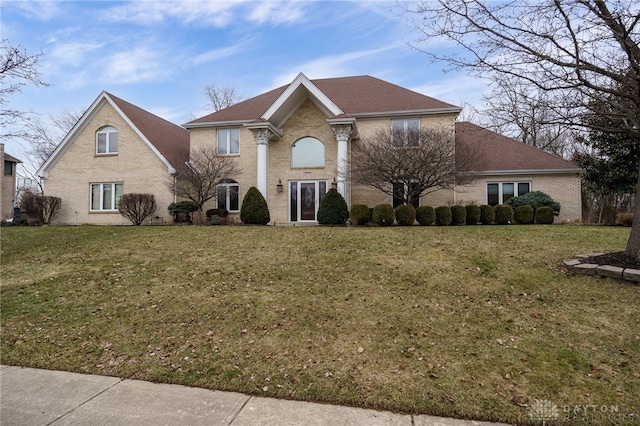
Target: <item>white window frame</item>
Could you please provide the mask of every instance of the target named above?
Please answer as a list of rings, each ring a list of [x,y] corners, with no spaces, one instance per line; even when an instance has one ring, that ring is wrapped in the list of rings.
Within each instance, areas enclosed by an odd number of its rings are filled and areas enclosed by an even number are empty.
[[[219,155],[240,155],[240,128],[233,127],[231,128],[218,128],[216,132],[216,149]],[[238,139],[237,152],[231,152],[232,148],[231,139],[232,132],[237,132]],[[224,140],[221,139],[221,134],[223,134]],[[223,148],[224,146],[224,150],[221,150],[221,144]]]
[[[117,212],[120,198],[124,193],[124,184],[121,182],[107,182],[103,183],[90,183],[90,193],[89,202],[90,212]],[[107,187],[110,186],[111,192],[111,204],[114,208],[106,209],[104,207],[104,199],[105,187]],[[94,186],[99,186],[99,209],[94,209],[93,197],[94,191]]]
[[[504,204],[504,199],[503,184],[512,184],[514,188],[514,193],[513,197],[517,197],[525,194],[532,191],[532,185],[531,181],[492,181],[486,183],[486,203],[489,204],[489,193],[488,186],[494,184],[498,184],[498,204]],[[519,184],[528,184],[529,190],[521,194],[519,192]]]
[[[415,130],[419,132],[421,127],[420,117],[412,117],[414,118],[409,118],[391,119],[391,127],[392,145],[396,147],[414,147],[419,145],[420,141],[418,139],[417,144],[413,145],[408,144],[409,139],[408,136],[409,130],[414,127],[409,125],[412,123],[417,124],[417,128]],[[401,143],[395,139],[395,128],[400,128],[401,126],[404,133]]]
[[[219,197],[221,189],[224,188],[225,194],[224,206],[223,208],[230,212],[238,212],[240,209],[241,200],[239,198],[239,184],[233,180],[228,182],[224,182],[217,185],[217,207],[220,208],[220,199]],[[230,209],[231,200],[230,193],[231,193],[230,188],[234,186],[236,192],[238,201],[238,205],[236,209]]]
[[[118,130],[114,127],[110,126],[106,126],[96,131],[96,155],[112,155],[118,153],[118,147],[119,143],[118,138]],[[100,148],[99,139],[101,135],[105,135],[105,151],[101,153]]]

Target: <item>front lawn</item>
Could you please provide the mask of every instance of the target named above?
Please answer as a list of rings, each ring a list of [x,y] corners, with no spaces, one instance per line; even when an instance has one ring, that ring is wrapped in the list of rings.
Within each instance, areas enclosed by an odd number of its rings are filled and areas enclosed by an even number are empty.
[[[180,384],[282,398],[317,401],[395,411],[539,425],[541,419],[530,418],[531,408],[540,399],[557,405],[559,417],[553,424],[580,420],[582,424],[625,423],[640,413],[640,286],[612,280],[567,275],[560,261],[576,254],[623,250],[630,228],[579,226],[492,226],[356,228],[328,227],[51,227],[2,229],[1,333],[1,363]]]

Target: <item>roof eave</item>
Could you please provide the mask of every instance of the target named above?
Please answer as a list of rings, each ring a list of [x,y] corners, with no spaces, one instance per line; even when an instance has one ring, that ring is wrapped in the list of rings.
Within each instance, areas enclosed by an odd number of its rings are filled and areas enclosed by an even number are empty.
[[[486,176],[489,175],[497,176],[518,175],[539,175],[558,174],[556,175],[565,174],[580,174],[584,172],[584,170],[579,168],[574,168],[570,169],[532,169],[510,170],[498,170],[476,171],[469,171],[459,172],[468,175]]]
[[[445,108],[437,108],[431,109],[411,110],[389,111],[361,113],[350,113],[350,115],[356,118],[366,118],[389,117],[404,116],[402,117],[413,116],[438,115],[443,114],[459,114],[463,109],[459,107],[449,107]]]
[[[244,126],[249,120],[230,120],[228,121],[205,122],[199,123],[187,123],[182,125],[187,129],[192,129],[212,127],[237,127]]]

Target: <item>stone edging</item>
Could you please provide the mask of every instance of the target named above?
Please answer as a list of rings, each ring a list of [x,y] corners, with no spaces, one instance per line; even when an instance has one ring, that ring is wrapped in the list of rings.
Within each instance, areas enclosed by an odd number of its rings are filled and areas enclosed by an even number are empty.
[[[564,265],[571,271],[577,274],[597,276],[611,278],[628,281],[636,284],[640,284],[640,269],[625,268],[607,265],[601,265],[590,263],[586,263],[586,259],[601,254],[596,254],[592,255],[579,255],[572,259],[564,260]]]

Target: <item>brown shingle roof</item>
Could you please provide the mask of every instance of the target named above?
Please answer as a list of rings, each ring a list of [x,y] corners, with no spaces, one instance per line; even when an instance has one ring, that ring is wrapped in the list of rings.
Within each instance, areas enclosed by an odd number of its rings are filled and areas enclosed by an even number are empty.
[[[420,111],[455,108],[455,106],[370,76],[359,76],[311,80],[313,84],[338,106],[348,116],[405,111]],[[220,122],[241,121],[251,121],[259,119],[286,89],[289,85],[285,85],[227,108],[192,121],[186,125]]]
[[[580,168],[558,156],[554,155],[532,146],[528,145],[468,122],[457,122],[455,135],[457,164],[465,164],[463,157],[465,153],[471,152],[478,157],[469,168],[463,166],[462,171],[468,172],[472,171],[479,172],[496,171],[500,172],[511,171],[524,171],[541,170],[552,171],[581,172]]]
[[[189,157],[190,143],[189,132],[184,128],[169,122],[149,112],[119,98],[105,91],[106,94],[156,148],[174,168],[187,161]]]

